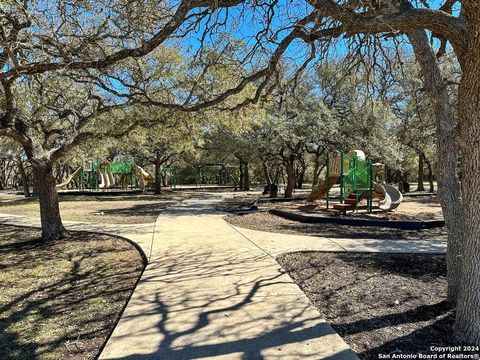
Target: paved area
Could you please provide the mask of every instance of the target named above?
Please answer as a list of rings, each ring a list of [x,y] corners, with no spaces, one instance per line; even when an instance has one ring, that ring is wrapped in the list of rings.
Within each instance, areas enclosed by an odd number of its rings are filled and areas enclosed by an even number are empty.
[[[274,257],[287,252],[302,251],[326,251],[349,252],[388,252],[411,253],[445,253],[447,249],[447,244],[446,240],[392,240],[337,238],[329,238],[317,236],[307,236],[291,234],[286,234],[266,232],[242,228],[231,225],[231,227],[263,249],[267,253]]]
[[[126,310],[102,354],[101,359],[295,359],[301,358],[320,359],[356,359],[354,353],[323,319],[296,285],[283,271],[271,256],[227,224],[213,206],[224,195],[218,194],[202,199],[188,200],[163,212],[157,221],[155,238],[151,260]]]
[[[351,251],[444,252],[447,244],[439,242],[357,239],[337,239],[262,232],[231,226],[222,219],[222,214],[214,209],[214,204],[231,193],[216,193],[190,199],[169,208],[160,215],[155,223],[136,225],[95,224],[78,222],[64,222],[67,229],[103,232],[122,236],[137,242],[142,248],[150,261],[124,313],[101,355],[101,359],[293,359],[357,359],[354,353],[322,318],[298,287],[273,259],[283,252],[304,250]],[[39,221],[18,216],[0,214],[0,223],[30,226],[39,226]]]

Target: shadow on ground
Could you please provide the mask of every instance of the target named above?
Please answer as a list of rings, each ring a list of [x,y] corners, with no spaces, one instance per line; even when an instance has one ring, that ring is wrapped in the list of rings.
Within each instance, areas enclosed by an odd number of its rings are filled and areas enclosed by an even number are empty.
[[[149,217],[155,220],[159,213],[165,209],[169,206],[175,204],[175,202],[161,202],[163,203],[144,204],[140,204],[132,205],[124,208],[104,209],[97,210],[105,215],[109,215],[127,217]]]
[[[0,280],[2,291],[0,295],[0,359],[20,359],[31,360],[56,357],[64,359],[93,358],[97,355],[113,328],[143,268],[141,257],[132,245],[120,239],[108,236],[79,233],[64,241],[46,242],[41,240],[37,230],[2,225],[0,239]]]
[[[328,345],[322,347],[312,343],[336,334],[310,305],[299,305],[298,297],[303,295],[296,291],[289,294],[280,294],[279,289],[292,282],[280,267],[269,276],[258,276],[258,270],[265,266],[266,254],[239,253],[237,249],[224,250],[219,254],[200,244],[197,249],[182,251],[174,247],[165,250],[165,257],[148,265],[148,276],[144,275],[136,293],[146,295],[140,298],[132,299],[129,312],[124,313],[122,321],[136,323],[144,316],[155,323],[146,324],[144,328],[136,328],[135,334],[115,332],[101,359],[141,360],[148,359],[194,359],[228,355],[238,359],[293,358],[352,359],[352,351],[342,349],[324,356]],[[125,356],[117,353],[119,343],[127,349],[133,349],[137,343],[142,343],[142,337],[148,337],[151,347]],[[263,312],[258,310],[258,302],[269,303]],[[298,347],[285,347],[290,344],[298,344]]]

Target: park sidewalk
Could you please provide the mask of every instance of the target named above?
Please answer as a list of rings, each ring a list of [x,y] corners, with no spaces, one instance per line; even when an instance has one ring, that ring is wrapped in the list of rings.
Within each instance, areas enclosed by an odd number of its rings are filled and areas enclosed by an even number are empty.
[[[356,359],[355,354],[321,317],[317,310],[272,257],[225,222],[214,208],[214,204],[222,199],[223,194],[206,194],[203,198],[186,200],[162,213],[157,220],[151,259],[134,294],[100,358],[105,359],[277,359]]]

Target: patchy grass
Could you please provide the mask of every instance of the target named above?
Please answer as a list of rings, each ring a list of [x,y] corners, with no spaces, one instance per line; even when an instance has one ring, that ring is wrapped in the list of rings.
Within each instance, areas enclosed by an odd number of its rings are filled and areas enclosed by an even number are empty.
[[[447,288],[445,255],[413,254],[388,254],[342,253],[301,252],[281,255],[277,260],[304,292],[325,318],[362,359],[378,359],[381,354],[403,353],[408,354],[428,353],[431,346],[449,346],[462,345],[451,338],[454,313],[452,306],[445,302]]]
[[[155,221],[160,211],[171,205],[191,196],[190,194],[182,192],[165,192],[160,195],[148,195],[94,196],[60,196],[60,208],[62,219],[67,220],[108,223],[120,223],[124,224],[147,223]],[[34,217],[39,217],[39,209],[38,200],[34,198],[27,199],[21,196],[16,195],[0,194],[0,213],[4,213]]]
[[[72,237],[62,241],[46,242],[40,240],[40,232],[34,229],[0,225],[0,332],[0,359],[30,360],[35,359],[91,359],[95,358],[111,332],[144,267],[142,257],[136,248],[126,241],[112,236],[83,233],[72,233]]]

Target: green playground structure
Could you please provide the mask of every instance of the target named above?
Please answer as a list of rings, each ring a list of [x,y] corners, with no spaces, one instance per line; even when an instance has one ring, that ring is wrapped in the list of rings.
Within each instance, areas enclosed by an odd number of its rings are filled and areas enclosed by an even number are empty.
[[[359,203],[363,200],[367,200],[367,208],[368,212],[372,212],[374,198],[379,199],[379,208],[385,211],[389,211],[395,209],[401,202],[403,198],[400,192],[392,186],[388,185],[383,182],[384,164],[372,163],[371,159],[365,156],[364,152],[360,150],[352,150],[347,153],[339,151],[335,151],[326,155],[326,173],[325,180],[319,182],[317,186],[313,188],[307,200],[309,203],[325,197],[327,209],[330,209],[331,198],[330,193],[331,188],[338,182],[340,186],[340,203],[333,204],[333,209],[344,213],[348,210],[358,211]]]
[[[94,160],[86,162],[74,172],[63,182],[57,185],[57,189],[64,189],[73,183],[79,191],[118,188],[126,190],[136,188],[145,189],[152,186],[152,177],[142,168],[134,163],[111,162],[107,161]]]

